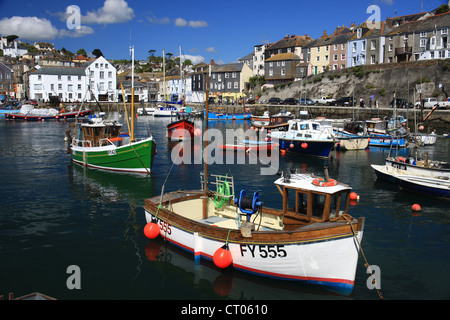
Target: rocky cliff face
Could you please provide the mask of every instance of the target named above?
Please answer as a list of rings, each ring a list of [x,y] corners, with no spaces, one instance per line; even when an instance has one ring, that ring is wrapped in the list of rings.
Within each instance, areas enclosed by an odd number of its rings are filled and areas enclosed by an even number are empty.
[[[315,99],[325,96],[330,96],[336,99],[346,96],[353,96],[357,102],[362,97],[367,104],[373,95],[373,104],[378,103],[378,107],[388,107],[394,97],[408,100],[412,103],[420,100],[420,93],[422,98],[431,97],[436,97],[440,100],[444,100],[447,96],[444,91],[450,94],[450,59],[444,60],[418,61],[389,64],[382,64],[356,67],[343,70],[331,71],[317,75],[313,75],[298,81],[282,86],[277,86],[260,90],[262,100],[267,100],[272,97],[278,97],[282,99],[294,97],[295,98],[305,97]],[[258,88],[252,92],[258,94]]]

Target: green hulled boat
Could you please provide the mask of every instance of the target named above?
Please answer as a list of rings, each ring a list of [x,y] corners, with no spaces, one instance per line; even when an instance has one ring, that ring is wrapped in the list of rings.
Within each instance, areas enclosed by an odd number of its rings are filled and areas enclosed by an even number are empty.
[[[76,163],[86,166],[106,170],[144,173],[150,173],[152,166],[154,156],[156,152],[156,144],[152,136],[139,139],[120,132],[122,125],[116,121],[106,120],[99,118],[92,118],[86,121],[74,124],[73,138],[69,137],[72,142],[70,149],[72,156],[72,160]],[[70,135],[70,129],[67,134]]]

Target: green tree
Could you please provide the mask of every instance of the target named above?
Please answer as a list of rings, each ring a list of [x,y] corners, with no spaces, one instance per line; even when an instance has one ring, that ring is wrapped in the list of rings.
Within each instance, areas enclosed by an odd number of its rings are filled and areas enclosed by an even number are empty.
[[[450,9],[449,5],[445,4],[442,4],[441,6],[437,8],[436,14],[440,14],[443,13],[448,12]]]
[[[100,49],[94,49],[92,52],[93,55],[97,58],[101,57],[102,55],[103,57],[103,54]]]
[[[86,53],[85,49],[82,48],[78,50],[77,53],[79,55],[84,55],[82,56],[87,57],[87,53]]]
[[[9,35],[5,38],[7,39],[7,43],[13,42],[15,40],[19,38],[17,35]]]

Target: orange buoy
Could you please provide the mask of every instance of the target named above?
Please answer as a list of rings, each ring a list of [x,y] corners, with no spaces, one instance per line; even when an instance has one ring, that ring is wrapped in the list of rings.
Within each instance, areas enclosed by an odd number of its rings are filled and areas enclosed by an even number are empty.
[[[422,211],[421,210],[421,206],[418,204],[413,204],[412,206],[412,210],[416,212]]]
[[[294,144],[292,143],[288,146],[292,149],[294,148]]]
[[[308,147],[308,144],[305,142],[301,144],[301,147],[305,149]]]
[[[160,229],[157,223],[152,222],[148,222],[144,228],[144,233],[147,238],[152,239],[156,238],[159,234],[160,233]]]
[[[286,151],[284,149],[280,149],[280,151],[281,155],[285,155]]]
[[[358,197],[357,193],[353,192],[351,192],[349,196],[350,196],[350,200],[359,200],[359,195]]]
[[[225,244],[220,248],[216,250],[213,256],[213,261],[216,266],[220,268],[225,268],[229,266],[232,262],[232,256],[227,244]]]

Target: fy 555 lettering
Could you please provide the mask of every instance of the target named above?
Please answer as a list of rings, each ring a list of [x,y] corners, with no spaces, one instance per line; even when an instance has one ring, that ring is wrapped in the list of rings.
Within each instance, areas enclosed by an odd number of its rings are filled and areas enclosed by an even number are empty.
[[[268,258],[283,258],[287,257],[287,253],[285,249],[284,250],[284,245],[259,245],[241,244],[240,246],[241,256],[246,256],[250,255],[253,257]]]

